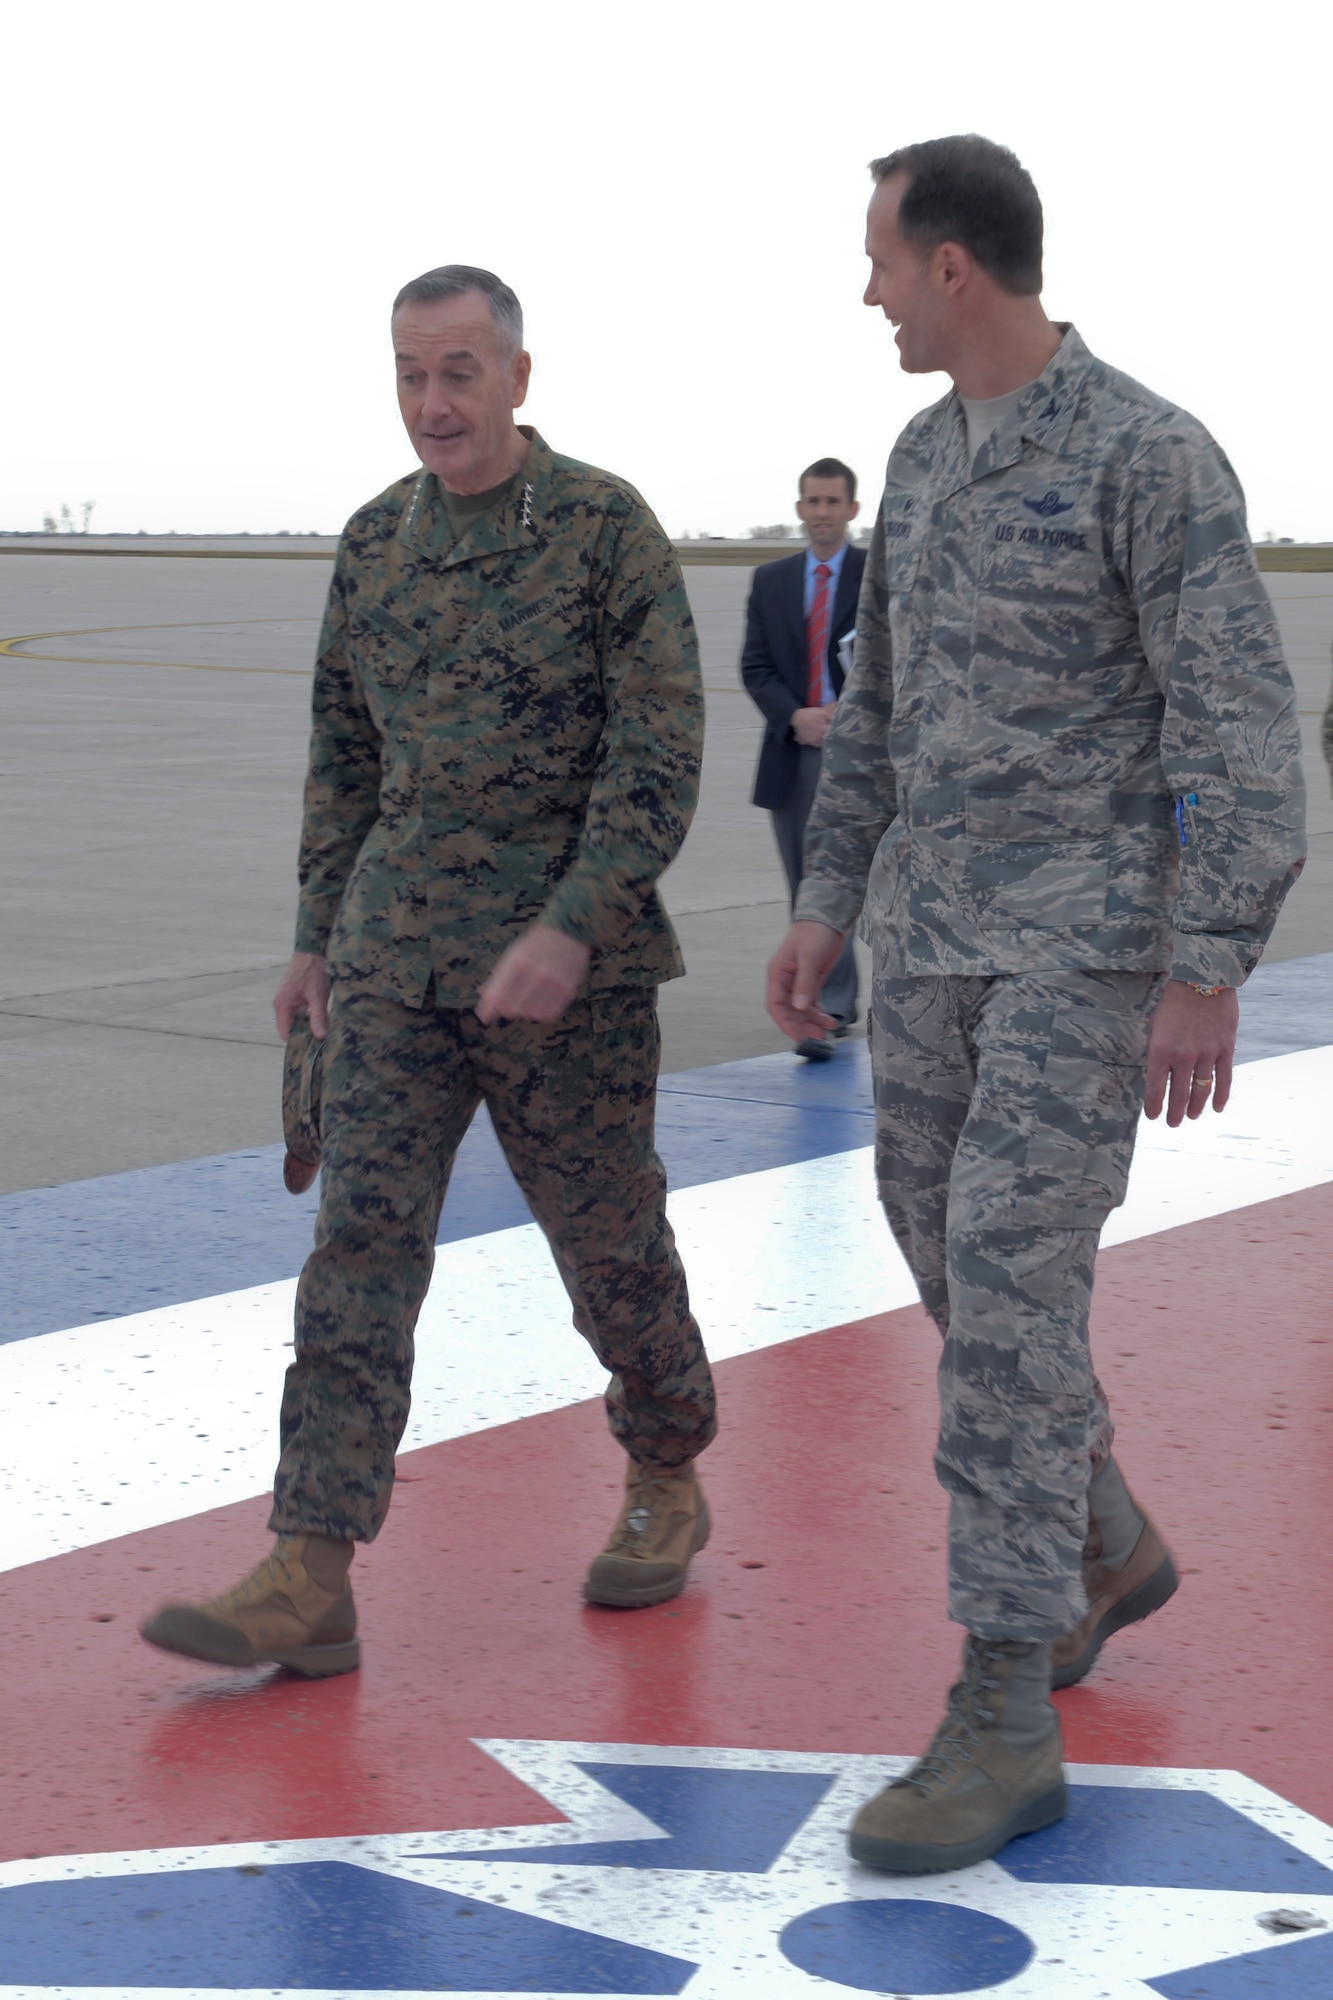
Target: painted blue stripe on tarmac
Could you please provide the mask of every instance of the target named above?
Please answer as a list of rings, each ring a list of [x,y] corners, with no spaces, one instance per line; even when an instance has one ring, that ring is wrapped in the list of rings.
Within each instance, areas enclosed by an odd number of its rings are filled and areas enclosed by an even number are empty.
[[[270,1146],[0,1197],[0,1343],[294,1277],[310,1249],[319,1188],[292,1199],[281,1186],[282,1146]],[[809,1066],[784,1053],[662,1078],[658,1103],[657,1142],[673,1188],[680,1189],[847,1151],[871,1143],[871,1085],[864,1043],[841,1045],[830,1063]],[[531,1222],[483,1107],[461,1146],[441,1220],[440,1243]]]
[[[296,1276],[310,1247],[318,1189],[293,1200],[280,1186],[281,1147],[266,1147],[0,1197],[0,1343]],[[657,1141],[673,1188],[680,1189],[842,1152],[871,1142],[871,1093],[865,1044],[840,1045],[832,1062],[812,1067],[782,1054],[676,1073],[660,1080]],[[1259,968],[1246,988],[1238,1058],[1247,1061],[1325,1045],[1333,1022],[1333,953]],[[483,1110],[462,1144],[444,1210],[439,1241],[448,1243],[531,1220]]]

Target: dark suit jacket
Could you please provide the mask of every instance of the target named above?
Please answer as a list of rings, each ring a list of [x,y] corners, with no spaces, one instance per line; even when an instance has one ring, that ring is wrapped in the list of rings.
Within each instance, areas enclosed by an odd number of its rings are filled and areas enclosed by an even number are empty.
[[[742,681],[767,721],[753,792],[753,803],[772,810],[785,805],[794,782],[800,748],[791,732],[791,718],[796,709],[806,706],[807,669],[804,582],[806,551],[757,567],[747,606],[746,636],[740,666]],[[866,551],[849,544],[841,567],[829,634],[829,672],[835,694],[842,692],[843,676],[837,657],[837,642],[853,628]]]

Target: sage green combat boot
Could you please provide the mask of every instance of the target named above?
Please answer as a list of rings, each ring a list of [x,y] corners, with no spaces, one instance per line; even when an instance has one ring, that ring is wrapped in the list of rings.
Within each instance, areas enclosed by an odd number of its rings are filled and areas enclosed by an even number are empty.
[[[968,1634],[964,1647],[961,1679],[950,1689],[947,1712],[924,1758],[858,1811],[848,1840],[852,1858],[868,1866],[898,1874],[924,1874],[966,1867],[995,1855],[1010,1839],[1057,1822],[1067,1810],[1059,1720],[1050,1702],[1051,1646],[1009,1641],[990,1641]]]
[[[1151,1520],[1136,1507],[1114,1458],[1107,1457],[1089,1488],[1089,1530],[1083,1553],[1083,1580],[1089,1607],[1084,1619],[1055,1644],[1053,1664],[1053,1687],[1064,1688],[1080,1682],[1092,1668],[1107,1638],[1151,1615],[1167,1603],[1179,1587],[1179,1577],[1170,1552]]]
[[[676,1471],[645,1468],[630,1461],[622,1510],[606,1547],[593,1562],[584,1586],[584,1597],[591,1603],[623,1608],[639,1608],[673,1599],[684,1587],[691,1557],[706,1545],[711,1527],[708,1508],[692,1462]]]
[[[240,1668],[276,1663],[310,1679],[354,1671],[361,1663],[354,1602],[348,1576],[355,1544],[316,1535],[279,1535],[269,1558],[232,1591],[204,1604],[168,1603],[140,1626],[141,1636],[156,1647],[192,1658]]]

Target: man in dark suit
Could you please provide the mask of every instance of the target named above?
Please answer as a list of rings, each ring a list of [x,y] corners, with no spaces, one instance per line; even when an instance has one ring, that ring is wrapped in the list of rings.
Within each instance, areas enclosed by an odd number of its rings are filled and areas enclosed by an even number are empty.
[[[821,750],[846,673],[838,644],[852,632],[866,554],[847,543],[847,529],[858,512],[855,473],[838,459],[824,457],[807,468],[800,477],[796,510],[810,544],[805,552],[756,568],[749,600],[740,676],[766,721],[752,802],[769,810],[793,902],[801,879],[805,828],[820,772]],[[818,1005],[836,1020],[835,1036],[843,1036],[856,1018],[857,975],[851,934],[826,979]],[[808,1060],[825,1061],[833,1054],[830,1042],[810,1035],[797,1043],[795,1052]]]

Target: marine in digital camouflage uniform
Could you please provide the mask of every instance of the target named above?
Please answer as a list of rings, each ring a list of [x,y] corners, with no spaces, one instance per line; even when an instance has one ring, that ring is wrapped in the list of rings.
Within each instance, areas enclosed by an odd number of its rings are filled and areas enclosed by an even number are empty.
[[[874,956],[871,1024],[879,1195],[942,1340],[937,1472],[950,1497],[950,1615],[969,1631],[963,1674],[930,1757],[858,1817],[852,1852],[871,1864],[906,1873],[964,1864],[1063,1812],[1059,1734],[1046,1694],[1083,1677],[1109,1634],[1157,1609],[1177,1587],[1171,1557],[1110,1457],[1112,1422],[1089,1357],[1088,1318],[1098,1232],[1124,1196],[1153,1034],[1150,1112],[1170,1077],[1170,1122],[1226,1099],[1234,1035],[1234,993],[1256,964],[1304,853],[1300,749],[1295,699],[1230,465],[1198,422],[1091,355],[1073,328],[1055,328],[1040,311],[1040,203],[1018,162],[984,140],[930,142],[878,163],[867,244],[875,266],[866,298],[896,324],[904,368],[954,368],[965,383],[911,421],[893,449],[862,586],[853,673],[827,737],[793,932],[772,970],[793,1033],[792,997],[819,991],[798,953],[827,954],[859,917]],[[986,367],[988,336],[999,353],[1032,356],[1026,376]],[[994,216],[1008,206],[1027,268],[996,239]]]
[[[235,1591],[205,1606],[169,1606],[143,1629],[154,1644],[247,1666],[271,1658],[311,1675],[346,1671],[360,1659],[347,1571],[354,1541],[372,1541],[385,1519],[410,1402],[414,1326],[430,1280],[438,1220],[456,1151],[480,1102],[552,1251],[580,1330],[610,1373],[608,1418],[629,1459],[622,1514],[584,1587],[591,1601],[634,1607],[675,1595],[710,1524],[692,1462],[716,1431],[712,1380],[665,1209],[665,1175],[654,1148],[658,984],[684,970],[655,882],[683,841],[697,801],[704,709],[695,633],[675,553],[641,497],[621,479],[557,454],[512,418],[528,382],[517,300],[488,273],[448,266],[409,285],[394,306],[400,405],[424,465],[355,514],[340,543],[318,650],[301,850],[297,956],[276,1004],[288,1046],[289,1185],[300,1185],[320,1154],[323,1178],[315,1247],[297,1287],[295,1352],[283,1396],[271,1558]]]

